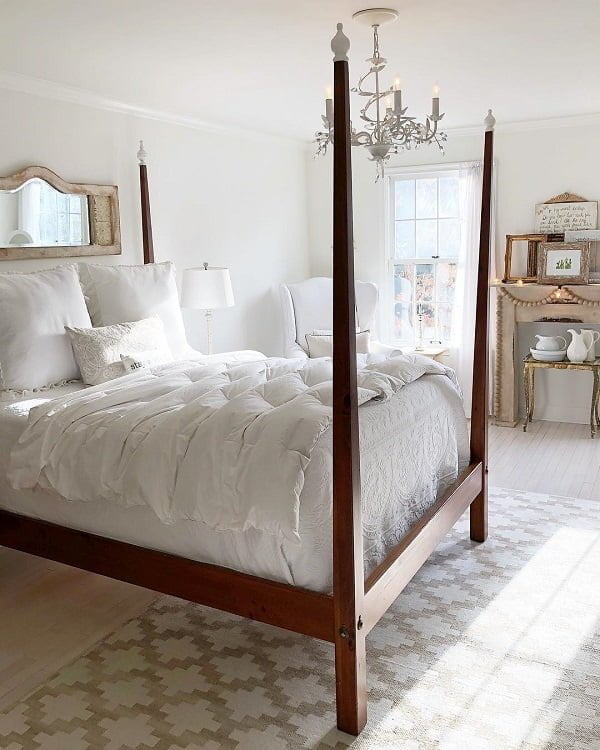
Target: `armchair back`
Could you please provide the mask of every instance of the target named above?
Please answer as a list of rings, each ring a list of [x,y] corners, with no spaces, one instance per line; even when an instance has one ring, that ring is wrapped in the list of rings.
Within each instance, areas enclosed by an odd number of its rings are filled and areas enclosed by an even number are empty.
[[[331,278],[323,277],[314,277],[296,284],[285,284],[281,286],[281,296],[284,332],[285,356],[290,357],[307,356],[306,334],[311,334],[316,330],[333,330],[333,287]],[[357,324],[361,330],[372,330],[375,320],[378,298],[378,289],[375,283],[355,281]]]

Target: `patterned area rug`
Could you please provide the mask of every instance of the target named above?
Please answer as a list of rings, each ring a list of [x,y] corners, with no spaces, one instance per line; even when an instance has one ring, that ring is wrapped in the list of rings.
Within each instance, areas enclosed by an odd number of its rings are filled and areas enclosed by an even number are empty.
[[[464,518],[368,638],[369,723],[358,740],[335,731],[332,648],[326,644],[173,599],[163,597],[143,615],[131,621],[0,716],[0,746],[8,750],[152,749],[157,750],[328,748],[499,750],[550,748],[600,749],[600,503],[504,490],[492,490],[489,541],[480,547],[469,542]]]

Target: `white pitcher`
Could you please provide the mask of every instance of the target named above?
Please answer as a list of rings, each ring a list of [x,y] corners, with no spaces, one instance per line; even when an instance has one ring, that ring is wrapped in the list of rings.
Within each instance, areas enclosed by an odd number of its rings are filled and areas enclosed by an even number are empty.
[[[585,361],[590,362],[595,361],[596,357],[596,344],[600,338],[600,334],[597,330],[585,329],[581,329],[581,334],[583,335],[585,344],[588,348],[588,353]]]
[[[571,334],[572,339],[567,349],[567,357],[571,362],[578,363],[584,362],[588,354],[588,347],[586,344],[583,333],[578,333],[572,329],[567,330]]]
[[[567,340],[562,336],[544,336],[537,334],[535,336],[538,340],[536,348],[539,351],[564,351],[567,347]]]

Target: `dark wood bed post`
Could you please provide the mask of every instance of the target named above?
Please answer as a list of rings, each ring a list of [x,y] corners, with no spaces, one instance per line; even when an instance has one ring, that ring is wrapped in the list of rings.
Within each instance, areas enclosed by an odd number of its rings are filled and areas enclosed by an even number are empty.
[[[149,195],[147,168],[146,162],[147,154],[143,145],[143,141],[140,141],[140,146],[137,155],[139,165],[142,225],[142,235],[144,264],[154,263],[154,252]]]
[[[478,276],[477,280],[476,319],[473,360],[474,364],[473,376],[470,449],[472,462],[481,462],[483,466],[481,491],[475,500],[470,504],[470,536],[473,541],[482,542],[486,540],[488,533],[488,424],[489,382],[489,338],[488,334],[489,316],[489,279],[493,156],[493,143],[495,119],[490,109],[485,121],[485,134],[483,176]]]
[[[361,502],[357,384],[354,263],[353,250],[352,189],[348,58],[349,42],[339,23],[331,45],[334,53],[333,258],[333,585],[337,722],[338,729],[354,735],[359,734],[366,722],[367,707],[365,634],[362,615],[364,600],[363,542]]]

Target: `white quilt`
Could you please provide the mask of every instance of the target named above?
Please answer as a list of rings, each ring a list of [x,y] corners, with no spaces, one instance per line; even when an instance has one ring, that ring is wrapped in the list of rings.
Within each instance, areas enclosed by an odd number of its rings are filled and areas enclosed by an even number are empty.
[[[186,518],[201,521],[214,529],[243,531],[254,528],[287,540],[299,540],[299,499],[312,449],[331,422],[331,360],[270,359],[235,365],[209,365],[186,361],[156,367],[151,374],[133,374],[43,404],[31,410],[28,425],[11,454],[8,478],[14,488],[49,487],[70,500],[92,501],[102,499],[125,506],[148,505],[165,524]],[[359,404],[373,399],[387,400],[409,383],[427,374],[442,374],[454,379],[452,370],[416,354],[385,359],[381,354],[359,357]]]

